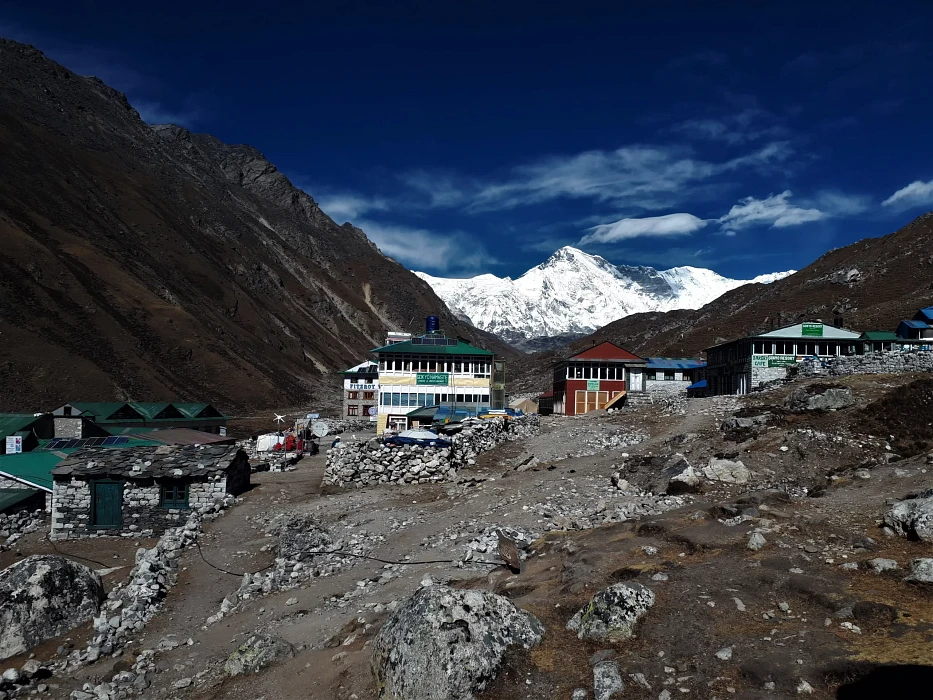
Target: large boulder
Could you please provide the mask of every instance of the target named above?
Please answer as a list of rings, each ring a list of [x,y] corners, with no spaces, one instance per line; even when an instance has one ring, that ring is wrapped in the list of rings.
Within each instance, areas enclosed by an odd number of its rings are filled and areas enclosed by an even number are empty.
[[[677,453],[669,460],[661,471],[653,480],[649,488],[652,493],[676,495],[686,493],[697,493],[701,487],[701,480],[700,475],[682,454]]]
[[[623,641],[632,637],[637,623],[655,603],[654,592],[638,583],[618,583],[597,593],[588,604],[579,610],[567,624],[567,629],[577,633],[578,638],[592,641],[611,642]]]
[[[28,650],[42,642],[68,632],[93,618],[98,612],[105,595],[100,578],[91,568],[60,556],[37,555],[21,560],[0,572],[0,660]]]
[[[917,498],[900,501],[894,504],[887,512],[884,517],[884,522],[896,532],[904,536],[926,542],[933,542],[933,491],[925,491]]]
[[[540,643],[545,629],[534,616],[515,607],[507,598],[484,591],[456,589],[435,585],[421,589],[405,602],[388,618],[373,643],[372,667],[380,690],[380,697],[386,700],[470,700],[475,692],[482,691],[497,674],[505,654],[512,647],[528,649]]]
[[[713,457],[703,471],[704,476],[710,480],[726,483],[741,484],[747,484],[752,473],[745,467],[744,463],[738,460],[732,460]]]
[[[252,635],[229,656],[224,667],[225,672],[230,676],[242,675],[257,672],[271,664],[284,659],[293,658],[297,652],[292,644],[280,638],[262,635]]]
[[[823,410],[836,410],[850,406],[854,403],[851,389],[847,387],[828,387],[820,385],[811,385],[796,389],[785,400],[785,407],[792,412],[799,412]]]
[[[911,561],[909,565],[909,570],[908,575],[905,580],[912,583],[933,584],[933,559],[929,558],[919,558]]]

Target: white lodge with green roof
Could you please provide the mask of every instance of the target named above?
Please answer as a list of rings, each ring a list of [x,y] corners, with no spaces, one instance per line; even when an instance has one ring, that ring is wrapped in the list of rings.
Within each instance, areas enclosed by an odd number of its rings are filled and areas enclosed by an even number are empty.
[[[744,394],[766,383],[786,376],[786,368],[799,362],[805,358],[826,359],[840,355],[855,355],[859,349],[861,334],[819,322],[804,322],[711,347],[706,350],[707,362],[705,375],[709,395]]]
[[[402,430],[409,428],[407,414],[419,408],[427,406],[454,406],[477,411],[490,408],[501,408],[504,404],[504,377],[503,362],[495,360],[494,353],[474,346],[460,339],[449,338],[438,330],[401,342],[397,342],[372,350],[378,359],[379,395],[377,432],[381,434],[387,429]]]

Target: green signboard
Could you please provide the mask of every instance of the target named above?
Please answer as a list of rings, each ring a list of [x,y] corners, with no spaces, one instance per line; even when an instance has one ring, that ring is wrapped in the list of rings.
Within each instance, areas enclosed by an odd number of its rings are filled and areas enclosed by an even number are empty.
[[[823,333],[824,327],[822,323],[802,323],[802,336],[807,337],[823,337]]]
[[[587,391],[599,391],[600,387],[600,380],[596,379],[597,380],[587,380]]]
[[[449,384],[449,373],[416,373],[416,385],[441,385],[445,386]]]
[[[796,356],[784,355],[776,355],[772,356],[760,355],[752,356],[752,366],[757,368],[780,367],[786,367],[796,364],[797,360]]]

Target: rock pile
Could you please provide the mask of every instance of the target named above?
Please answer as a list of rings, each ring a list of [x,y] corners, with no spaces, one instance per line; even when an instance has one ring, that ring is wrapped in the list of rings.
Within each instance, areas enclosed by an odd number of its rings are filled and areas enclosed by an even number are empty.
[[[479,421],[466,426],[452,438],[452,447],[424,447],[416,445],[387,446],[377,439],[361,442],[351,442],[328,452],[324,484],[364,486],[391,483],[426,483],[450,481],[455,479],[458,470],[474,462],[477,455],[505,441],[518,439],[537,434],[540,426],[537,414],[511,420],[499,419]]]
[[[420,590],[395,610],[385,623],[373,643],[372,665],[382,697],[415,700],[468,700],[477,692],[482,691],[497,674],[507,651],[518,648],[530,649],[541,642],[545,629],[534,616],[517,608],[507,598],[480,590],[460,590],[438,585],[430,585]]]
[[[0,660],[26,651],[44,641],[65,633],[86,622],[97,613],[105,594],[100,578],[95,572],[86,566],[60,556],[46,555],[34,555],[17,562],[0,572]]]
[[[44,510],[37,510],[33,512],[26,511],[10,514],[0,514],[0,552],[10,549],[24,534],[38,530],[45,525],[46,514]]]

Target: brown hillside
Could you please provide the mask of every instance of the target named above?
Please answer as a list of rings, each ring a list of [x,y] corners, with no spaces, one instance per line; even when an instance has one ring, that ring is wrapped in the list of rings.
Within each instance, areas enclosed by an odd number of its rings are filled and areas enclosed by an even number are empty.
[[[796,274],[768,285],[750,284],[733,290],[698,310],[636,314],[611,323],[588,336],[552,352],[529,356],[513,367],[513,392],[545,389],[548,383],[547,368],[553,360],[607,339],[642,355],[679,356],[701,356],[705,348],[743,336],[807,320],[839,321],[852,330],[894,330],[900,319],[912,316],[917,307],[933,304],[933,214],[925,214],[899,230],[883,237],[866,239],[829,252]]]
[[[69,400],[140,399],[202,399],[232,410],[314,402],[334,384],[331,372],[357,362],[383,340],[385,330],[420,328],[422,316],[437,312],[445,329],[501,352],[512,352],[504,343],[456,319],[425,283],[382,254],[358,228],[337,225],[254,148],[231,145],[172,126],[148,127],[122,95],[95,78],[79,77],[28,46],[0,39],[0,240],[0,384],[0,410],[33,410]]]

